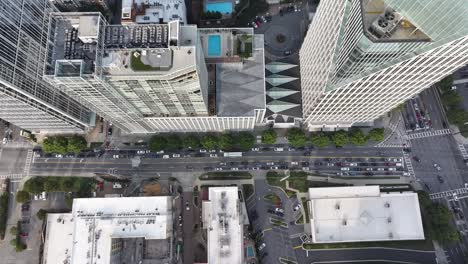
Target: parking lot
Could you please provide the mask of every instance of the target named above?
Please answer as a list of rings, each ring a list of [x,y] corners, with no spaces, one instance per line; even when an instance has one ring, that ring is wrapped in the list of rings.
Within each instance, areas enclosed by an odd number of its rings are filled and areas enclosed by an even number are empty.
[[[293,247],[300,243],[300,236],[304,234],[304,227],[302,224],[296,225],[295,222],[300,216],[300,211],[292,209],[299,204],[296,198],[288,199],[283,191],[268,186],[264,180],[255,180],[255,195],[246,202],[251,222],[252,220],[253,229],[257,236],[256,243],[258,252],[262,263],[278,263],[279,257],[293,261],[297,261]],[[281,199],[281,204],[273,204],[262,198],[269,193],[276,193]],[[278,226],[271,223],[272,218],[287,224],[287,227]],[[279,214],[272,213],[276,208],[281,209],[285,213]]]
[[[160,48],[167,47],[168,33],[168,26],[161,24],[156,24],[152,25],[124,25],[126,26],[116,25],[106,26],[105,31],[105,47],[108,49],[117,48]]]

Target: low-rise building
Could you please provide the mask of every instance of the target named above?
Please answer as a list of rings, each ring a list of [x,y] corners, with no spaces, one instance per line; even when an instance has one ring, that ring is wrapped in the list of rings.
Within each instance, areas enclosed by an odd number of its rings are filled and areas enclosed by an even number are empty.
[[[379,186],[360,186],[352,187],[309,188],[309,210],[312,240],[313,243],[329,243],[375,241],[414,240],[420,240],[425,239],[417,193],[411,192],[405,192],[381,193]]]
[[[122,9],[121,20],[122,24],[136,23],[141,24],[162,24],[178,20],[183,24],[187,24],[186,13],[186,8],[184,0],[120,0],[122,3]]]
[[[207,230],[207,242],[208,264],[215,264],[220,263],[239,264],[243,263],[244,257],[244,244],[243,239],[244,220],[242,214],[242,208],[237,187],[211,187],[209,190],[209,200],[203,201],[202,208],[203,227]]]
[[[74,199],[72,213],[66,213],[48,214],[43,259],[44,264],[62,263],[75,264],[91,263],[95,264],[106,263],[147,263],[147,259],[154,263],[170,263],[172,256],[173,221],[172,212],[172,198],[167,196],[160,196],[156,197],[99,198]]]

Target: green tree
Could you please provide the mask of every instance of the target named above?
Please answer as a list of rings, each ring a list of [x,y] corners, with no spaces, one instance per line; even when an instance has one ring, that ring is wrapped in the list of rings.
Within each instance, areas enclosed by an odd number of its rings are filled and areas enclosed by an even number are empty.
[[[290,145],[294,147],[302,147],[304,146],[306,142],[306,138],[305,134],[303,130],[299,128],[292,128],[288,130],[288,140]]]
[[[226,134],[222,134],[220,139],[219,142],[219,147],[224,151],[228,151],[232,149],[234,144],[234,137],[233,135],[229,133],[224,133]]]
[[[209,150],[217,148],[219,143],[218,137],[214,136],[216,135],[208,134],[203,137],[201,141],[201,144],[203,148]]]
[[[451,75],[449,75],[440,81],[439,82],[437,86],[441,88],[444,91],[449,91],[451,88],[453,84],[453,76]]]
[[[155,135],[153,136],[152,136],[149,142],[149,147],[151,151],[156,152],[166,149],[167,143],[167,139],[159,135]]]
[[[24,203],[28,201],[29,201],[30,197],[30,196],[29,192],[23,190],[19,190],[18,192],[17,190],[16,197],[16,201],[19,203]]]
[[[73,177],[60,177],[60,189],[65,192],[76,192],[77,190],[75,184],[75,178]]]
[[[18,228],[15,226],[14,226],[10,228],[10,233],[12,236],[16,236],[18,232]]]
[[[449,107],[458,107],[462,100],[462,98],[456,91],[452,90],[448,90],[443,93],[441,97],[443,103]]]
[[[182,148],[182,142],[180,137],[176,134],[172,134],[168,136],[167,136],[166,140],[167,140],[166,148],[164,149],[171,151],[173,151],[178,150]]]
[[[46,210],[42,209],[40,209],[37,213],[36,215],[39,220],[44,220],[46,218],[47,212]]]
[[[322,148],[326,147],[330,144],[330,140],[328,136],[324,133],[323,132],[319,132],[312,135],[310,140],[313,145],[314,146],[318,148]]]
[[[453,216],[449,209],[444,205],[437,203],[433,203],[429,208],[426,208],[427,216],[429,223],[429,231],[431,238],[440,242],[444,244],[451,243],[455,242],[459,240],[459,236],[455,228],[451,225],[451,221]]]
[[[67,153],[68,143],[68,139],[62,136],[56,136],[53,142],[54,153],[64,154]]]
[[[262,143],[267,144],[275,144],[277,139],[277,135],[275,131],[273,129],[270,129],[263,131],[262,136]]]
[[[349,143],[349,140],[348,135],[345,130],[340,130],[333,133],[332,138],[333,143],[338,147],[341,147]]]
[[[246,151],[251,150],[255,143],[255,136],[248,132],[241,132],[240,134],[239,132],[238,141],[239,145],[242,150]]]
[[[38,194],[44,191],[44,178],[42,177],[34,177],[25,182],[23,189],[23,190],[28,192],[32,194]]]
[[[46,177],[44,183],[44,191],[49,192],[59,191],[61,186],[60,183],[60,178],[58,177]]]
[[[49,137],[45,139],[44,140],[42,144],[42,148],[44,152],[49,153],[53,153],[55,152],[54,145],[54,141],[55,141],[53,137]]]
[[[183,141],[183,145],[185,148],[192,149],[198,149],[200,146],[200,142],[199,138],[195,135],[193,134],[191,134],[184,137]]]
[[[370,130],[368,134],[368,137],[372,140],[376,142],[380,142],[384,140],[384,128],[373,128],[375,129]]]
[[[350,133],[350,140],[352,144],[356,145],[361,146],[366,144],[368,139],[366,135],[363,133],[361,129],[352,129]]]
[[[82,136],[75,135],[68,139],[67,151],[70,152],[79,153],[88,146],[85,138]]]

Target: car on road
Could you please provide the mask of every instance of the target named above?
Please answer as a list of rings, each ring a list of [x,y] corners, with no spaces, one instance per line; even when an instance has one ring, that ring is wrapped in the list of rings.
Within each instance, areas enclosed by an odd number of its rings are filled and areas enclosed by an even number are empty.
[[[210,157],[218,157],[218,155],[216,154],[210,154]]]
[[[342,167],[341,170],[344,171],[348,171],[351,169],[348,167]]]
[[[293,211],[297,211],[300,210],[301,206],[299,203],[297,204],[293,207]]]
[[[29,211],[30,205],[28,204],[22,204],[21,209],[21,211]]]
[[[237,171],[240,170],[236,167],[233,167],[232,166],[231,171]]]
[[[220,162],[219,165],[221,166],[225,166],[228,164],[225,162]]]
[[[279,147],[277,147],[275,148],[274,149],[275,152],[280,152],[284,151],[284,148]]]
[[[251,149],[251,151],[258,152],[260,149],[256,147],[255,147]]]
[[[28,233],[27,232],[23,232],[19,234],[21,235],[19,236],[24,237],[28,237]]]
[[[444,180],[442,176],[438,175],[437,174],[437,178],[440,183],[444,183]]]
[[[356,164],[358,163],[350,163],[349,166],[354,166],[354,167],[359,165]]]
[[[174,155],[173,153],[173,158],[179,158],[182,156],[179,154],[175,153]]]
[[[266,165],[270,166],[274,165],[274,162],[267,162]]]
[[[373,171],[373,168],[372,167],[368,167],[367,166],[366,171]]]
[[[185,205],[186,206],[186,210],[189,211],[190,209],[189,203],[187,201]]]
[[[263,244],[259,245],[258,250],[261,251],[266,247],[266,244],[265,243],[261,243]]]
[[[284,209],[276,207],[274,210],[276,211],[274,212],[279,212],[284,213]]]
[[[221,171],[224,169],[222,167],[219,167],[215,168],[215,171]]]
[[[284,55],[287,56],[292,54],[292,51],[290,50],[286,50],[285,52],[284,50]]]
[[[291,164],[291,166],[297,166],[299,163],[295,161],[292,161]]]
[[[208,151],[204,149],[200,149],[199,152],[202,153],[206,153]]]
[[[385,169],[380,167],[376,169],[378,170],[376,171],[384,171]]]

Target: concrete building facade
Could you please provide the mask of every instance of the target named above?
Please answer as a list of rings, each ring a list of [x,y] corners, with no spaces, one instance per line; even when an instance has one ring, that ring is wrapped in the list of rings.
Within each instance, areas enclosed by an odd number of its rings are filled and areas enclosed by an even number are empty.
[[[57,88],[77,100],[122,129],[124,133],[144,133],[178,131],[201,131],[246,130],[253,129],[255,124],[262,122],[265,112],[264,97],[263,38],[253,38],[253,31],[249,29],[226,30],[215,34],[200,32],[195,25],[182,25],[178,20],[163,24],[141,25],[137,24],[119,25],[109,25],[99,13],[56,13],[51,15],[49,27],[49,41],[47,63],[44,73],[44,79]],[[222,38],[237,45],[251,43],[249,57],[236,61],[229,56],[229,66],[224,65],[222,56],[210,58],[213,65],[209,71],[205,62],[206,50],[213,43],[204,39],[208,35],[219,35],[218,49],[225,48],[226,43]],[[247,36],[242,41],[238,40],[237,32],[242,36]],[[228,94],[231,100],[226,100],[220,96]]]
[[[371,122],[459,68],[468,63],[468,2],[461,0],[448,1],[440,0],[414,1],[396,0],[359,0],[343,1],[325,0],[320,3],[300,51],[301,79],[303,102],[303,118],[310,130],[332,130]]]

